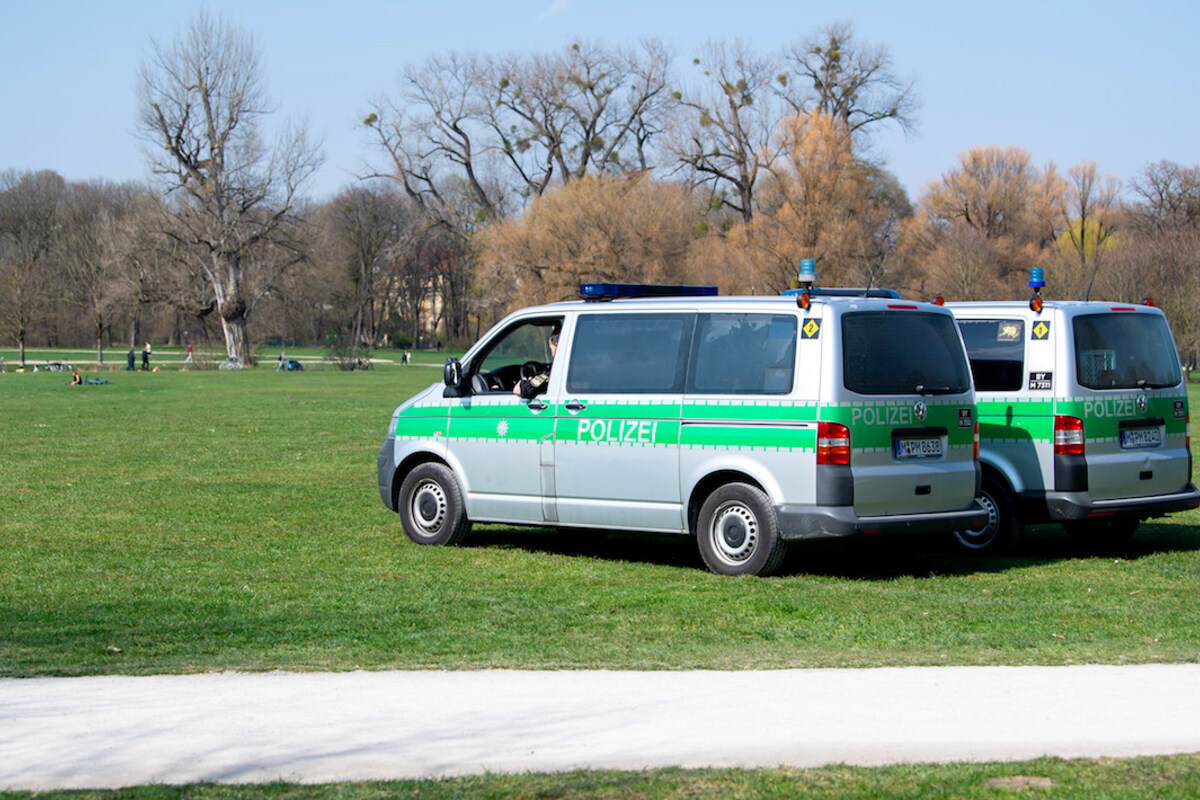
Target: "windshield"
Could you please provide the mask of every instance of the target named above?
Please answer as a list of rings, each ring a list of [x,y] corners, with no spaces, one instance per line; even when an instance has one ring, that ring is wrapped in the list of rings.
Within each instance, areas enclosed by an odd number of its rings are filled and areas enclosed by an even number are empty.
[[[848,312],[842,318],[843,356],[843,376],[845,388],[856,393],[871,395],[906,394],[958,394],[971,389],[971,378],[961,339],[953,318],[948,314],[901,311]]]
[[[1076,316],[1073,321],[1077,376],[1079,384],[1092,389],[1125,389],[1170,387],[1179,384],[1182,378],[1175,344],[1164,318],[1155,314],[1135,313],[1107,313]]]

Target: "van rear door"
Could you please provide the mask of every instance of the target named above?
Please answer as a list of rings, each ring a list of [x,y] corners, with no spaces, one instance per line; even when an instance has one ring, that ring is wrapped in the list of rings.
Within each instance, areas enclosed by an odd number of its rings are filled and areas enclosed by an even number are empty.
[[[960,335],[950,312],[923,310],[917,304],[891,303],[884,307],[841,314],[841,384],[849,402],[837,404],[836,417],[850,429],[855,514],[861,517],[956,510],[972,505],[976,487],[976,466],[974,458],[975,410],[971,377]]]
[[[1114,307],[1110,312],[1074,315],[1071,321],[1075,376],[1083,396],[1059,403],[1059,412],[1083,418],[1089,495],[1094,500],[1158,495],[1182,490],[1190,479],[1190,464],[1186,442],[1187,396],[1173,338],[1162,312],[1134,307]]]

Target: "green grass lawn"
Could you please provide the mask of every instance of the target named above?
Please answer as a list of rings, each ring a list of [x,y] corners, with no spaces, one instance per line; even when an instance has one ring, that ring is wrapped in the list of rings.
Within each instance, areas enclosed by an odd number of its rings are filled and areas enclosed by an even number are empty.
[[[62,374],[0,374],[0,676],[291,669],[416,668],[752,668],[945,664],[1044,664],[1196,661],[1200,653],[1200,520],[1194,512],[1146,524],[1123,551],[1111,557],[1077,557],[1059,529],[1034,530],[1015,558],[970,560],[913,540],[794,547],[781,577],[729,579],[708,574],[689,540],[480,526],[461,548],[422,548],[409,544],[377,496],[375,458],[394,405],[441,374],[428,367],[283,373],[261,368],[242,372],[108,373],[109,385],[68,387]]]
[[[1059,800],[1086,800],[1151,797],[1155,800],[1191,800],[1200,794],[1200,757],[1191,755],[1158,758],[1079,760],[1046,759],[1005,764],[906,765],[878,768],[835,766],[812,770],[786,769],[661,769],[638,772],[588,771],[538,775],[488,775],[453,779],[317,785],[270,784],[257,786],[204,785],[139,787],[108,791],[37,792],[37,798],[161,800],[306,800],[325,797],[341,800],[376,800],[380,798],[421,798],[425,800],[453,800],[464,797],[539,800],[566,798],[661,800],[748,800],[752,798],[890,798],[897,800],[925,800],[936,797],[988,800],[1013,797],[1044,797]],[[0,793],[0,800],[33,796],[28,793]]]

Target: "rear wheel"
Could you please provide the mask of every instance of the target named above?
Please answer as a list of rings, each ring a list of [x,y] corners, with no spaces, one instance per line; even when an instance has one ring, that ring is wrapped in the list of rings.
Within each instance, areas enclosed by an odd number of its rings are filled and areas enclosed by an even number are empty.
[[[990,475],[984,477],[979,501],[988,513],[987,523],[983,529],[978,531],[964,530],[952,532],[952,541],[956,548],[967,553],[979,555],[996,555],[1011,552],[1019,542],[1022,526],[1016,508],[1016,504],[1011,492],[1003,481]]]
[[[710,495],[701,508],[698,520],[697,540],[700,553],[707,567],[714,573],[725,575],[767,575],[777,570],[783,561],[786,546],[780,535],[776,513],[767,496],[761,489],[746,483],[731,483],[720,487]]]
[[[453,472],[443,464],[430,462],[420,465],[410,472],[402,483],[398,499],[398,505],[403,530],[408,538],[417,544],[432,545],[452,545],[461,541],[468,531],[470,526],[466,516],[461,491]]]
[[[1124,544],[1138,529],[1141,520],[1134,517],[1119,517],[1121,518],[1093,519],[1064,522],[1064,527],[1078,548],[1086,552],[1103,551]]]

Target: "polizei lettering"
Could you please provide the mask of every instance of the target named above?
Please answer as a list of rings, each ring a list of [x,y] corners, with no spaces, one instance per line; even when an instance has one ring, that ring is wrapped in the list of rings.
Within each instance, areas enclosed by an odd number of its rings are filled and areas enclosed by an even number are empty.
[[[910,425],[914,424],[913,410],[911,406],[870,406],[861,408],[852,408],[851,419],[852,426],[858,424],[887,426]]]
[[[1097,417],[1132,417],[1138,414],[1133,396],[1126,398],[1110,398],[1085,401],[1085,415]]]
[[[599,419],[595,420],[579,420],[577,439],[581,441],[616,443],[651,444],[656,443],[657,422],[618,419],[610,420]]]

